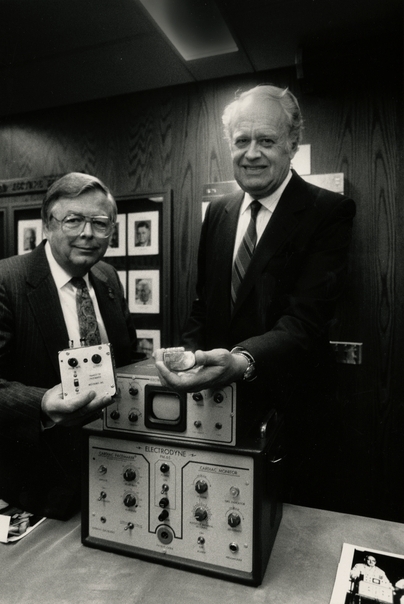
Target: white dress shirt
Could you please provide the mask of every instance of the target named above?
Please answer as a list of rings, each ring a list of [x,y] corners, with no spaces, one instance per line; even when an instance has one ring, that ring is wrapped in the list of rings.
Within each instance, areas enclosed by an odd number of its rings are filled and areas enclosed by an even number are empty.
[[[257,245],[270,220],[282,194],[290,180],[293,172],[289,171],[288,175],[279,187],[270,195],[259,200],[262,205],[257,215],[256,225],[257,235]],[[239,247],[250,222],[251,213],[250,204],[255,198],[246,192],[241,206],[239,216],[233,256],[233,263]]]
[[[73,347],[80,347],[80,339],[79,324],[76,306],[76,293],[77,289],[70,283],[71,276],[58,263],[53,256],[50,245],[46,241],[45,248],[46,255],[50,266],[51,273],[56,285],[69,338],[70,342],[73,342]],[[108,343],[108,338],[104,324],[103,322],[94,290],[89,280],[88,273],[83,277],[86,282],[96,315],[102,343]]]

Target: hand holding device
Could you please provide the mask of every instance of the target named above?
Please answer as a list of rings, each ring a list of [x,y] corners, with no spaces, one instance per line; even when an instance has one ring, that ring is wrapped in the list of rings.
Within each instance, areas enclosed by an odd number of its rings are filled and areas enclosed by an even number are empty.
[[[72,396],[67,403],[63,397],[62,384],[59,384],[46,391],[42,399],[41,408],[43,413],[52,423],[66,426],[83,425],[97,418],[104,407],[108,406],[112,401],[112,397],[107,395],[97,395],[95,391],[91,390],[83,394]]]
[[[159,349],[155,351],[154,356],[160,379],[163,385],[169,387],[178,392],[194,392],[208,388],[220,388],[240,379],[241,379],[246,368],[247,362],[241,355],[237,355],[231,354],[227,349],[215,349],[208,351],[203,351],[199,350],[195,352],[195,363],[193,367],[185,371],[174,371],[164,362],[164,354],[167,349]]]

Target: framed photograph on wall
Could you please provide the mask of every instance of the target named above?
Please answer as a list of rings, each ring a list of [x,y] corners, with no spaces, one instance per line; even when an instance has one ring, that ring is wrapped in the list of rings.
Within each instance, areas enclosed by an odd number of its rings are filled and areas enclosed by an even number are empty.
[[[159,215],[158,211],[153,211],[149,212],[128,213],[128,256],[147,255],[155,255],[159,254]]]
[[[138,341],[137,350],[139,352],[145,353],[147,358],[150,358],[154,351],[161,347],[160,340],[160,330],[138,329],[137,332]]]
[[[35,219],[31,220],[18,220],[18,253],[19,255],[28,253],[35,249],[42,240],[42,219]]]
[[[126,214],[118,214],[117,217],[115,226],[110,238],[109,245],[107,250],[105,256],[126,256]]]
[[[159,313],[160,309],[160,299],[159,284],[160,270],[131,270],[129,273],[128,296],[129,309],[131,313],[143,313],[148,314]]]

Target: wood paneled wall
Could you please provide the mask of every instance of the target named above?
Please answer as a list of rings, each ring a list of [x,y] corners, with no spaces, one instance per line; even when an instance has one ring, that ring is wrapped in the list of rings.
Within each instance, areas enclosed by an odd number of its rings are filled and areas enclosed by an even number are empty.
[[[363,364],[359,366],[341,365],[339,369],[339,423],[323,429],[338,431],[339,450],[335,451],[339,468],[335,509],[366,515],[404,520],[402,485],[404,398],[403,361],[404,323],[403,317],[404,281],[401,268],[404,264],[402,150],[401,89],[398,77],[390,78],[386,85],[376,84],[370,76],[359,84],[320,86],[308,95],[292,69],[248,77],[241,77],[164,89],[11,117],[0,121],[0,180],[54,174],[80,170],[95,174],[107,183],[116,195],[173,189],[173,231],[172,320],[173,346],[177,343],[194,295],[196,259],[201,220],[201,197],[203,183],[232,179],[232,169],[227,145],[222,136],[221,113],[236,91],[265,81],[290,86],[300,99],[305,121],[304,142],[312,145],[312,173],[345,172],[345,190],[358,204],[351,252],[349,280],[341,301],[333,339],[363,342]]]

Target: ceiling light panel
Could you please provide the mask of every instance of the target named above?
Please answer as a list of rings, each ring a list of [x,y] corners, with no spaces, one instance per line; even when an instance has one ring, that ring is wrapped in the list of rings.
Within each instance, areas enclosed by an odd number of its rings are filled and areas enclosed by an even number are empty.
[[[213,0],[138,0],[184,59],[188,61],[230,53],[237,52],[238,48],[221,14]]]

